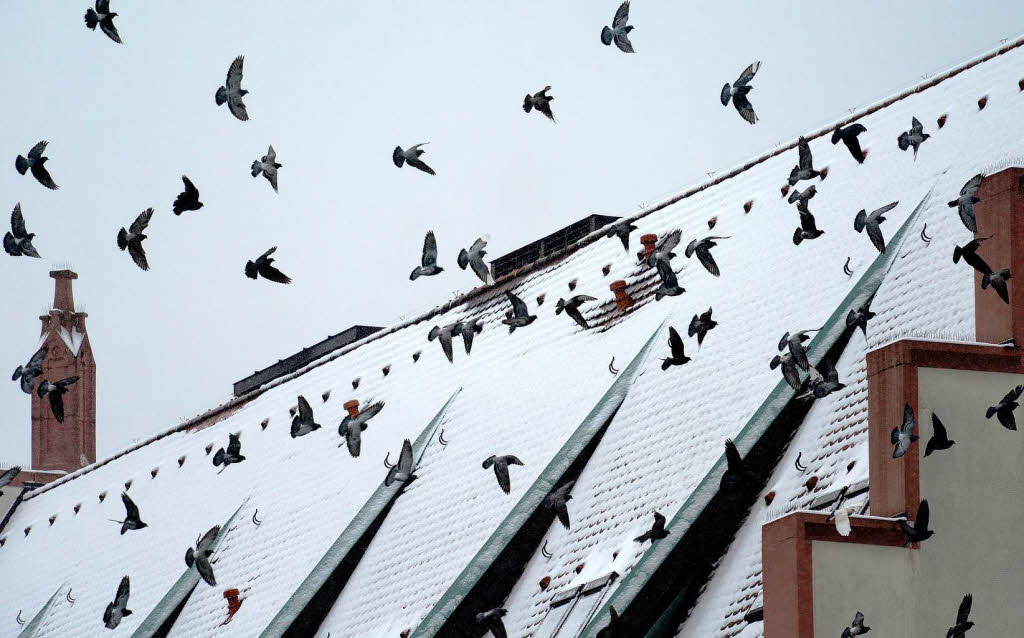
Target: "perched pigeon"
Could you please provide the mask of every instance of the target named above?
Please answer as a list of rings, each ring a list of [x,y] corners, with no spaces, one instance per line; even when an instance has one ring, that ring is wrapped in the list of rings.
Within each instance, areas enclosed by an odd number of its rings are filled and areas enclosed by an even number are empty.
[[[730,237],[726,236],[709,236],[700,240],[694,239],[687,246],[684,254],[688,258],[695,254],[700,262],[707,270],[711,274],[716,277],[720,276],[719,267],[710,253],[710,249],[718,245],[714,240],[726,239]]]
[[[400,482],[407,485],[417,478],[413,471],[413,459],[412,446],[409,439],[405,439],[398,462],[390,468],[385,480],[385,486],[389,486],[396,482]]]
[[[251,166],[251,174],[254,178],[262,174],[268,180],[275,192],[278,192],[278,171],[283,165],[276,161],[276,153],[272,145],[269,145],[267,153],[259,160],[254,160]]]
[[[813,168],[813,159],[808,142],[805,138],[799,137],[798,144],[799,162],[791,171],[788,181],[790,186],[795,186],[799,181],[811,179],[820,175],[820,172]]]
[[[659,239],[655,245],[654,249],[651,254],[647,257],[647,266],[654,267],[659,261],[670,262],[676,255],[673,251],[681,241],[681,231],[677,229]]]
[[[526,303],[516,295],[510,291],[506,291],[506,295],[512,305],[512,311],[506,314],[506,318],[501,322],[509,326],[509,333],[514,332],[517,327],[523,327],[532,323],[537,317],[534,315],[530,315]]]
[[[928,441],[926,446],[925,457],[929,456],[932,452],[936,451],[947,450],[955,444],[955,441],[949,439],[946,429],[937,415],[932,413],[933,435]]]
[[[1010,304],[1008,295],[1007,282],[1011,278],[1011,274],[1009,268],[1005,268],[995,272],[984,274],[981,281],[981,287],[983,290],[990,286],[996,291],[999,296],[1005,303]]]
[[[712,308],[699,315],[695,314],[691,320],[688,329],[688,336],[692,337],[697,334],[698,346],[702,345],[702,343],[707,333],[718,325],[712,318]]]
[[[893,453],[892,458],[900,458],[904,456],[912,444],[920,438],[914,433],[916,428],[916,422],[914,412],[909,404],[905,404],[902,426],[893,428],[890,436],[891,442],[895,447]]]
[[[864,625],[864,615],[859,611],[857,611],[852,624],[843,630],[841,638],[852,638],[863,635],[869,632],[871,628]]]
[[[63,423],[64,417],[64,408],[63,395],[67,393],[69,387],[79,380],[79,376],[72,376],[52,383],[44,379],[39,385],[37,389],[37,394],[40,398],[49,395],[49,400],[52,412],[58,422]]]
[[[524,111],[528,113],[534,108],[553,122],[557,121],[552,112],[550,102],[555,98],[552,96],[548,96],[547,91],[551,90],[551,86],[546,86],[544,89],[532,95],[527,94],[524,100],[523,107]]]
[[[810,366],[803,343],[810,339],[808,333],[818,329],[811,329],[796,332],[794,333],[786,332],[780,340],[778,346],[778,350],[781,351],[787,348],[792,355],[795,363],[802,369],[806,371]]]
[[[947,632],[947,638],[966,638],[966,633],[975,625],[969,619],[973,601],[973,595],[969,593],[964,595],[958,609],[955,625],[949,628]]]
[[[293,418],[290,433],[292,438],[296,438],[310,433],[321,428],[320,424],[315,422],[312,409],[307,400],[300,394],[297,399],[297,413]]]
[[[147,227],[154,212],[154,208],[148,208],[139,214],[127,230],[123,226],[119,231],[117,238],[117,246],[123,251],[127,249],[135,264],[145,272],[149,269],[147,258],[142,243],[147,237],[143,232]]]
[[[723,106],[728,105],[731,97],[735,108],[742,118],[751,124],[757,123],[758,119],[747,95],[754,88],[749,84],[759,69],[761,62],[756,60],[746,68],[732,86],[728,83],[723,86],[720,97]]]
[[[974,205],[981,201],[976,195],[986,175],[979,173],[966,182],[960,191],[958,198],[948,202],[948,206],[952,208],[957,208],[959,216],[966,228],[972,232],[977,232],[977,228]]]
[[[773,370],[781,366],[784,378],[789,385],[795,390],[799,391],[802,387],[799,371],[794,357],[791,352],[787,351],[780,355],[776,355],[770,363],[770,368]]]
[[[485,249],[487,242],[484,238],[478,238],[469,249],[462,249],[458,257],[457,263],[462,270],[466,270],[467,266],[471,267],[473,271],[484,284],[487,284],[490,273],[487,263],[483,259],[487,252]]]
[[[572,297],[567,301],[561,298],[557,301],[555,313],[557,315],[563,311],[579,325],[585,329],[590,327],[580,311],[579,308],[583,303],[596,300],[596,298],[588,295],[577,295]]]
[[[684,343],[676,329],[670,326],[668,331],[669,335],[668,343],[670,347],[670,357],[663,359],[661,369],[666,371],[670,366],[683,365],[689,362],[691,358],[687,357],[684,352]]]
[[[113,18],[119,15],[118,13],[109,11],[109,0],[96,0],[95,5],[95,9],[89,7],[84,16],[84,20],[87,28],[94,31],[98,24],[102,32],[108,36],[114,43],[123,44],[120,36],[113,22]]]
[[[270,281],[285,284],[289,284],[292,280],[271,264],[276,260],[270,256],[277,250],[276,246],[269,249],[254,261],[247,261],[244,272],[247,278],[256,280],[258,275]]]
[[[805,240],[813,240],[823,235],[825,231],[818,229],[816,225],[816,221],[813,215],[806,206],[798,205],[798,209],[800,220],[800,225],[795,230],[792,238],[794,245],[799,245]]]
[[[464,326],[462,322],[455,322],[441,327],[435,326],[428,332],[428,341],[438,340],[446,357],[453,364],[453,338],[461,334]]]
[[[172,209],[175,215],[180,215],[185,211],[197,211],[205,205],[199,199],[199,191],[187,176],[182,175],[182,179],[184,186],[184,191],[179,194],[175,200]]]
[[[567,506],[567,502],[572,499],[571,491],[576,481],[569,481],[556,489],[546,496],[543,502],[544,506],[555,511],[558,519],[565,529],[570,529],[570,519]]]
[[[126,574],[120,582],[114,601],[108,604],[104,613],[103,618],[104,625],[109,629],[115,629],[120,623],[123,617],[130,616],[133,612],[127,608],[130,591],[129,578]]]
[[[868,237],[877,250],[881,253],[885,254],[885,241],[879,225],[887,219],[883,215],[892,209],[900,202],[896,201],[875,210],[868,215],[865,209],[860,210],[855,217],[854,228],[857,232],[861,232],[866,229]]]
[[[111,519],[111,522],[119,523],[122,525],[120,534],[123,535],[130,530],[139,530],[149,526],[140,519],[139,509],[126,492],[122,492],[121,496],[126,512],[125,519],[120,521]]]
[[[426,233],[422,250],[421,259],[421,265],[414,268],[410,275],[409,279],[414,281],[421,276],[433,276],[438,274],[445,269],[437,265],[437,246],[434,232],[431,230]]]
[[[921,542],[931,537],[935,533],[931,530],[928,530],[929,518],[929,507],[927,499],[923,499],[920,503],[913,526],[910,525],[907,520],[902,519],[898,521],[900,528],[904,532],[906,540],[905,539],[904,547],[916,542]]]
[[[616,46],[624,53],[634,53],[632,45],[629,39],[628,34],[635,28],[627,24],[629,17],[629,0],[625,0],[618,8],[613,19],[611,27],[604,26],[601,35],[602,44],[609,45],[614,41]]]
[[[913,116],[911,129],[900,134],[898,138],[898,144],[900,149],[904,151],[908,148],[913,147],[915,161],[920,145],[931,136],[923,132],[923,126],[917,118]]]
[[[847,328],[854,327],[860,327],[866,340],[866,331],[867,323],[877,315],[869,309],[870,301],[857,309],[851,309],[847,315],[846,320],[846,324]]]
[[[1024,391],[1024,385],[1018,385],[1007,393],[1000,401],[998,405],[989,407],[986,412],[986,418],[989,419],[995,414],[999,422],[1008,430],[1015,431],[1017,428],[1014,415],[1014,411],[1019,405],[1018,400]]]
[[[720,485],[721,489],[726,490],[741,487],[751,479],[750,472],[746,469],[745,464],[734,442],[730,439],[726,439],[725,444],[725,455],[727,463],[727,467],[721,479]]]
[[[413,146],[408,149],[403,150],[400,146],[396,146],[393,152],[393,161],[396,166],[400,168],[406,163],[413,167],[418,169],[431,175],[436,175],[434,170],[419,158],[425,151],[419,148],[429,142],[424,142]]]
[[[44,345],[36,352],[24,366],[19,365],[15,370],[12,376],[12,381],[16,381],[20,379],[20,383],[22,391],[31,395],[34,389],[36,378],[42,373],[42,364],[48,352],[48,348]]]
[[[483,461],[482,466],[485,470],[493,467],[498,484],[505,494],[509,494],[511,489],[510,479],[508,465],[517,465],[524,466],[525,464],[514,455],[503,455],[505,456],[492,455]]]
[[[605,237],[609,238],[614,237],[618,237],[627,253],[629,252],[629,236],[631,232],[636,231],[638,227],[627,221],[621,221],[607,227],[605,231]]]
[[[654,521],[650,529],[634,539],[635,542],[642,543],[649,541],[653,542],[664,538],[669,535],[669,531],[665,529],[666,519],[663,515],[656,511],[654,513]]]
[[[3,239],[3,245],[6,252],[12,256],[25,256],[39,258],[40,256],[32,244],[32,240],[35,236],[34,232],[28,234],[19,201],[15,206],[12,212],[11,219],[11,231],[6,233]]]
[[[846,145],[854,159],[859,163],[863,163],[865,157],[860,145],[858,137],[860,134],[866,132],[867,128],[858,122],[846,127],[837,127],[833,133],[831,139],[833,145],[837,144],[840,140]]]
[[[358,457],[360,453],[361,445],[361,432],[367,429],[369,420],[375,416],[383,409],[385,405],[383,401],[378,401],[368,406],[354,417],[350,415],[346,415],[339,425],[338,432],[345,440],[348,450],[353,458]]]
[[[0,489],[11,483],[21,471],[21,466],[13,466],[0,474]],[[4,493],[0,490],[0,496]],[[565,523],[567,528],[569,526]]]
[[[242,99],[249,91],[240,88],[243,77],[243,68],[244,56],[237,56],[229,67],[225,85],[217,89],[215,96],[215,101],[218,106],[227,102],[229,111],[239,120],[245,121],[249,119],[245,105]]]
[[[476,614],[476,622],[483,625],[491,633],[494,638],[507,638],[508,635],[504,626],[502,619],[508,612],[502,608],[495,608],[485,612],[480,612]]]
[[[990,274],[993,272],[991,268],[977,252],[982,242],[990,238],[990,237],[974,239],[963,246],[955,246],[953,254],[953,262],[958,263],[961,258],[970,266],[975,270],[983,275]]]
[[[812,185],[802,191],[795,188],[792,189],[787,200],[789,204],[796,203],[805,207],[808,205],[809,200],[813,198],[816,194],[816,185]]]
[[[42,155],[48,143],[45,139],[39,142],[29,150],[27,158],[20,155],[16,156],[16,168],[19,173],[23,175],[30,170],[33,176],[44,186],[52,190],[60,188],[54,182],[44,165],[49,158]]]
[[[609,623],[597,633],[596,638],[624,638],[625,634],[622,621],[614,606],[611,606],[609,610],[610,616]]]
[[[476,334],[483,332],[483,327],[480,323],[480,317],[475,317],[467,322],[463,322],[461,333],[464,343],[465,351],[467,355],[470,354],[475,333]]]
[[[239,463],[247,459],[241,453],[241,446],[239,434],[229,433],[229,442],[227,448],[219,448],[215,454],[212,462],[214,466],[219,466],[223,465],[225,469],[229,464]]]
[[[203,535],[197,542],[197,546],[194,551],[190,546],[186,552],[185,559],[186,565],[191,568],[194,565],[202,578],[209,586],[216,586],[216,581],[212,566],[209,559],[213,553],[212,546],[220,530],[220,526],[214,526]]]

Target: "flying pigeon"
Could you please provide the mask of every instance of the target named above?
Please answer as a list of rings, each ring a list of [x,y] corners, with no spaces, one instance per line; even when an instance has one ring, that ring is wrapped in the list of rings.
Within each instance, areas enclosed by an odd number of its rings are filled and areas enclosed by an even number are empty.
[[[272,145],[269,145],[267,153],[259,160],[254,160],[251,167],[251,174],[254,178],[262,174],[269,182],[275,192],[278,192],[278,171],[283,165],[276,161],[276,153]]]
[[[864,625],[864,615],[859,611],[857,611],[852,624],[843,630],[841,638],[853,638],[868,633],[871,628]]]
[[[710,249],[718,245],[714,240],[727,239],[729,236],[708,236],[701,240],[693,239],[687,246],[684,254],[688,258],[695,254],[700,262],[707,270],[711,274],[716,277],[720,276],[719,267],[710,253]]]
[[[270,281],[284,284],[288,284],[293,280],[272,265],[275,259],[270,256],[277,250],[276,246],[269,249],[254,261],[247,261],[244,272],[246,276],[251,279],[256,280],[258,275]]]
[[[986,412],[986,418],[989,419],[995,414],[999,422],[1008,430],[1015,431],[1017,427],[1015,422],[1014,411],[1019,405],[1018,400],[1024,391],[1024,385],[1018,385],[1007,393],[1000,401],[998,405],[989,407]]]
[[[421,265],[414,268],[410,275],[409,279],[413,281],[422,276],[430,276],[437,275],[445,269],[437,265],[437,246],[434,232],[431,230],[426,233],[422,250],[421,261]]]
[[[652,268],[660,261],[668,262],[677,255],[672,251],[677,247],[681,240],[681,231],[677,229],[659,239],[656,244],[654,249],[647,259],[647,265]]]
[[[809,375],[808,379],[810,386],[809,392],[799,398],[823,398],[834,392],[847,387],[838,380],[838,372],[835,366],[824,368],[824,374],[812,366],[809,370]]]
[[[52,190],[60,188],[54,182],[44,165],[49,158],[42,155],[48,143],[45,139],[39,142],[29,150],[27,158],[20,155],[16,156],[16,169],[22,176],[30,169],[32,174],[40,184]]]
[[[616,12],[612,22],[612,27],[604,26],[601,35],[602,44],[609,45],[614,41],[616,46],[624,53],[634,53],[632,45],[629,39],[628,34],[635,28],[627,24],[629,17],[629,0],[625,0],[619,7]]]
[[[654,521],[650,529],[634,539],[635,542],[642,543],[649,541],[653,542],[669,536],[669,531],[665,529],[666,519],[663,515],[656,511],[654,513]]]
[[[730,439],[726,439],[725,444],[725,455],[727,463],[727,468],[722,477],[720,483],[721,489],[726,490],[742,486],[750,477],[750,472],[746,469],[745,464],[734,442]]]
[[[784,378],[789,385],[795,390],[799,391],[802,387],[799,371],[794,357],[791,352],[787,351],[780,355],[776,355],[770,363],[770,368],[773,370],[781,366]]]
[[[913,410],[909,404],[905,404],[903,420],[902,425],[893,429],[890,436],[891,442],[895,447],[892,458],[900,458],[904,456],[912,444],[920,438],[914,433],[916,426],[916,422]]]
[[[555,511],[557,518],[565,529],[570,529],[570,519],[567,506],[567,502],[572,499],[571,491],[576,481],[569,481],[556,489],[546,496],[543,501],[544,506]]]
[[[627,221],[621,221],[607,227],[605,231],[605,237],[609,238],[614,237],[618,237],[627,253],[629,252],[629,236],[631,232],[636,231],[638,227]]]
[[[696,333],[699,347],[702,343],[707,333],[718,325],[712,318],[712,308],[709,307],[707,311],[699,315],[695,314],[691,320],[688,329],[688,336],[693,337]]]
[[[483,327],[480,323],[480,317],[475,317],[467,322],[463,322],[461,333],[464,343],[465,351],[467,355],[470,354],[472,346],[474,335],[483,332]]]
[[[670,347],[670,357],[663,359],[661,369],[666,370],[670,367],[676,365],[683,365],[689,362],[691,358],[687,357],[684,352],[684,344],[679,334],[674,327],[670,326],[668,343]]]
[[[1010,304],[1008,295],[1007,282],[1011,277],[1010,271],[1007,267],[993,273],[983,274],[981,282],[981,287],[983,290],[990,286],[996,291],[999,296],[1005,303]]]
[[[464,324],[460,322],[455,322],[441,327],[435,326],[428,332],[428,341],[432,341],[438,339],[444,353],[450,363],[453,363],[453,348],[452,341],[454,337],[462,334]]]
[[[869,309],[870,301],[859,308],[850,310],[846,318],[846,324],[847,328],[852,326],[861,328],[863,334],[866,340],[866,331],[867,323],[877,315]]]
[[[530,315],[526,303],[516,295],[510,291],[505,291],[507,296],[512,305],[512,312],[506,314],[506,318],[501,322],[509,326],[509,333],[514,332],[517,327],[523,327],[532,323],[537,317],[534,315]]]
[[[860,134],[866,132],[867,128],[858,122],[846,127],[837,127],[833,133],[831,139],[833,145],[837,144],[840,140],[846,145],[854,159],[859,163],[863,163],[865,157],[860,145],[858,138]]]
[[[108,603],[103,616],[104,625],[109,629],[115,629],[120,623],[123,617],[130,616],[133,612],[127,608],[128,601],[130,593],[129,578],[126,574],[120,582],[113,602]],[[98,0],[97,5],[102,0]]]
[[[991,268],[977,252],[982,242],[991,237],[974,239],[963,246],[955,246],[953,254],[953,262],[958,263],[961,258],[975,270],[983,275],[990,274],[993,272]]]
[[[484,238],[478,238],[471,246],[468,250],[462,249],[458,257],[457,263],[462,270],[466,270],[467,266],[471,267],[473,271],[482,282],[487,285],[490,274],[487,263],[483,259],[487,252],[485,249],[487,242]]]
[[[147,237],[143,232],[147,227],[154,212],[154,208],[149,208],[140,213],[126,231],[122,226],[117,237],[117,246],[123,251],[127,249],[135,264],[145,272],[149,269],[147,258],[142,243]]]
[[[42,364],[48,352],[48,348],[45,345],[36,352],[24,366],[19,365],[15,370],[12,376],[12,381],[20,380],[21,390],[27,394],[31,395],[33,391],[36,378],[42,373]]]
[[[900,134],[898,138],[898,144],[900,149],[904,151],[913,146],[914,156],[915,161],[920,145],[931,136],[923,132],[923,127],[920,121],[913,116],[911,129]]]
[[[293,417],[290,434],[293,439],[310,433],[321,428],[320,424],[315,422],[312,409],[307,400],[300,394],[297,399],[297,414]]]
[[[245,105],[242,99],[249,91],[240,88],[243,77],[243,68],[244,56],[237,56],[233,61],[228,69],[226,82],[224,86],[218,88],[215,95],[215,101],[218,106],[227,102],[229,111],[239,120],[245,121],[249,119]]]
[[[932,413],[933,434],[926,444],[925,458],[935,451],[946,450],[955,445],[955,441],[949,439],[946,429],[937,415]]]
[[[40,398],[49,395],[49,400],[52,412],[58,422],[63,423],[64,419],[64,408],[63,395],[67,392],[69,387],[79,380],[79,376],[73,376],[51,383],[44,379],[39,385],[37,389],[37,394]]]
[[[952,208],[957,208],[959,216],[966,228],[972,232],[977,232],[977,226],[974,208],[974,204],[981,201],[977,194],[984,179],[985,175],[979,173],[966,182],[960,191],[958,198],[948,202],[948,206]]]
[[[494,638],[507,638],[507,633],[503,623],[502,619],[508,612],[502,608],[495,608],[485,612],[480,612],[476,614],[476,620],[478,624],[483,624],[487,631],[488,629]]]
[[[749,84],[759,69],[761,62],[756,60],[746,68],[732,86],[728,83],[723,86],[720,97],[723,106],[728,105],[731,97],[735,108],[742,118],[751,124],[757,123],[758,119],[752,106],[747,97],[753,87]]]
[[[973,595],[969,593],[964,595],[958,609],[955,625],[949,628],[947,632],[947,638],[966,638],[966,632],[973,628],[974,623],[969,620],[969,616],[971,611],[973,600]]]
[[[921,542],[931,537],[935,533],[931,530],[928,530],[929,518],[929,507],[927,499],[923,499],[920,503],[916,518],[912,527],[905,518],[898,521],[900,528],[904,532],[906,540],[903,547],[905,547],[915,542]]]
[[[857,232],[861,232],[866,229],[868,236],[872,243],[880,253],[885,253],[885,240],[880,229],[880,224],[886,220],[884,214],[895,207],[900,202],[896,201],[875,210],[868,215],[864,209],[860,210],[855,217],[854,228]]]
[[[194,564],[198,572],[204,581],[211,586],[216,586],[216,581],[211,563],[209,559],[213,552],[212,547],[213,543],[220,531],[220,526],[214,526],[209,530],[198,540],[195,550],[191,547],[186,551],[185,560],[186,564],[190,569]]]
[[[0,474],[0,489],[11,483],[21,471],[21,466],[13,466]],[[4,493],[0,490],[0,496]],[[565,527],[568,527],[567,522]]]
[[[399,460],[395,465],[390,468],[385,480],[385,486],[389,486],[396,482],[400,482],[407,485],[417,478],[413,471],[413,459],[412,446],[409,439],[405,439],[403,445]]]
[[[525,464],[514,455],[503,455],[505,456],[492,455],[483,461],[482,466],[485,470],[493,467],[498,484],[504,493],[509,494],[511,489],[508,465],[517,465],[524,466]]]
[[[555,313],[557,315],[563,311],[579,325],[585,329],[590,327],[580,311],[579,308],[583,303],[596,300],[596,298],[588,295],[577,295],[572,297],[567,301],[561,298],[557,301]]]
[[[431,175],[436,175],[434,170],[419,158],[425,151],[419,148],[429,142],[424,142],[413,146],[408,149],[403,150],[401,146],[396,146],[393,152],[393,161],[396,166],[400,168],[406,163],[413,167],[418,169]]]
[[[803,343],[810,339],[808,333],[817,329],[811,329],[792,333],[786,332],[780,340],[778,346],[778,350],[781,351],[788,348],[793,357],[794,362],[802,369],[806,371],[810,366]]]
[[[199,191],[187,176],[182,175],[182,179],[184,186],[184,191],[179,194],[175,200],[172,209],[175,215],[180,215],[185,211],[197,211],[205,205],[199,199]]]
[[[126,492],[122,492],[121,497],[126,510],[125,519],[120,521],[111,519],[111,522],[119,523],[122,525],[120,534],[123,535],[130,530],[139,530],[149,526],[140,519],[139,509]]]
[[[816,185],[812,185],[802,191],[793,187],[787,200],[791,204],[795,202],[806,207],[810,199],[812,199],[816,194]]]
[[[239,463],[247,459],[241,453],[241,446],[239,434],[229,433],[229,442],[227,448],[219,448],[215,454],[212,462],[214,466],[220,466],[222,465],[226,468],[229,464]]]
[[[338,432],[345,440],[348,450],[353,458],[359,457],[361,446],[361,432],[367,429],[369,421],[383,409],[385,405],[383,401],[378,401],[368,406],[354,417],[346,415],[339,425]]]
[[[95,10],[92,8],[88,8],[84,16],[84,20],[87,28],[94,31],[98,24],[102,32],[108,36],[114,43],[123,44],[120,36],[113,22],[113,18],[120,14],[111,12],[109,8],[109,0],[96,0],[95,5]]]
[[[623,638],[625,635],[622,622],[614,606],[611,606],[609,610],[610,616],[609,623],[597,633],[596,638]]]
[[[791,171],[788,181],[790,186],[795,186],[799,181],[811,179],[820,175],[820,172],[813,168],[813,160],[808,141],[804,138],[800,136],[798,143],[799,163]]]
[[[27,232],[24,219],[19,201],[15,206],[11,215],[11,231],[6,233],[3,239],[3,245],[6,252],[12,256],[25,256],[39,258],[40,256],[32,244],[32,240],[36,234]]]
[[[523,107],[524,111],[528,113],[534,108],[553,122],[556,121],[551,109],[550,102],[555,98],[552,96],[548,96],[547,91],[551,90],[551,86],[546,86],[544,89],[532,95],[527,94],[524,100]]]
[[[823,235],[825,231],[818,229],[816,225],[816,221],[813,215],[806,206],[798,205],[798,209],[800,221],[800,225],[795,230],[792,238],[794,245],[799,245],[805,240],[813,240]]]

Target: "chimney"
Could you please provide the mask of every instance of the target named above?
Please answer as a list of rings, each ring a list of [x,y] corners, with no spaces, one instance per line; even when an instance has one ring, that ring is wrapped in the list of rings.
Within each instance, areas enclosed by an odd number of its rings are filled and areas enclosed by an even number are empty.
[[[644,248],[642,255],[639,255],[640,261],[646,261],[654,251],[658,238],[657,234],[643,234],[640,240]]]
[[[978,252],[995,272],[1008,267],[1012,278],[1008,283],[1009,304],[1005,303],[992,288],[981,290],[982,274],[975,272],[975,309],[976,339],[980,342],[1001,343],[1013,338],[1018,347],[1024,346],[1024,290],[1017,294],[1015,285],[1019,278],[1024,278],[1024,180],[1024,169],[1013,167],[985,177],[977,196],[980,200],[974,207],[977,223],[976,238],[990,238],[981,243]]]
[[[348,413],[350,417],[354,418],[358,416],[359,412],[359,400],[351,400],[344,403],[343,407]]]

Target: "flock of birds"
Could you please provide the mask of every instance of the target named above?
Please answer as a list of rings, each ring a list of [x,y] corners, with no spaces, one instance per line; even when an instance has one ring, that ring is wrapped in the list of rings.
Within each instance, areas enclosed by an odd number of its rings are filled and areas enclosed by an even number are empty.
[[[785,333],[769,366],[778,369],[800,399],[818,399],[844,388],[835,369],[824,362],[819,370],[810,365],[804,345],[816,329]],[[795,246],[819,238],[826,231],[819,229],[809,206],[819,186],[796,189],[800,182],[824,176],[815,167],[807,139],[799,138],[797,163],[790,172],[783,194],[799,213],[799,224],[792,235]],[[78,377],[37,383],[47,352],[45,345],[14,371],[13,380],[19,381],[24,392],[48,398],[58,423],[64,420],[63,396]],[[639,253],[639,261],[657,272],[661,284],[653,291],[656,301],[684,293],[672,264],[682,237],[678,229],[663,235],[649,254]],[[1008,304],[1007,284],[1009,269],[993,270],[978,253],[986,238],[978,238],[954,248],[953,262],[963,261],[982,274],[982,289],[992,288]],[[215,91],[215,101],[242,122],[249,119],[244,98],[249,92],[242,88],[244,57],[239,55],[230,63],[225,83]],[[732,104],[742,119],[753,125],[759,120],[748,97],[761,63],[755,60],[732,84],[726,83],[719,94],[722,105]],[[143,271],[150,269],[143,244],[154,209],[146,209],[117,234],[116,243]],[[447,359],[454,363],[453,338],[462,335],[466,354],[470,354],[474,335],[483,331],[479,318],[431,328],[427,341],[438,340]],[[359,457],[363,432],[386,404],[380,401],[344,418],[337,431],[352,457]],[[11,256],[39,257],[19,202],[11,214],[11,230],[3,238],[4,250]],[[626,54],[635,52],[629,36],[634,28],[629,22],[630,1],[624,1],[601,33],[602,44],[613,45]],[[219,527],[212,528],[187,550],[185,560],[210,585],[216,585],[211,558]],[[868,213],[863,208],[854,217],[854,231],[864,232],[880,254],[887,250],[881,225],[898,202],[891,202]],[[15,159],[15,169],[22,175],[29,173],[45,188],[58,189],[46,166],[45,139]],[[715,278],[721,273],[711,250],[728,237],[711,235],[692,239],[682,250],[686,259],[693,257]],[[948,207],[956,208],[965,228],[976,233],[974,206],[984,175],[971,177]],[[457,256],[460,269],[470,269],[486,286],[492,277],[485,261],[487,238],[482,236]],[[87,29],[99,29],[116,43],[122,43],[108,0],[97,0],[84,16]],[[274,265],[273,247],[245,265],[244,276],[288,285],[292,280]],[[405,439],[398,461],[389,467],[384,485],[408,484],[416,479],[411,441]],[[726,469],[721,482],[725,490],[752,477],[733,441],[725,440]],[[861,123],[837,127],[830,138],[833,145],[843,142],[856,162],[863,163],[867,155],[858,140],[868,129]],[[431,230],[425,235],[420,264],[411,271],[410,280],[441,274],[436,237]],[[902,426],[892,429],[893,458],[901,458],[918,439],[913,411],[907,405]],[[132,611],[127,608],[131,585],[126,574],[103,616],[104,626],[113,629]],[[500,490],[511,494],[510,466],[525,465],[516,455],[492,455],[482,462],[483,469],[493,469]],[[294,439],[320,429],[308,400],[299,395],[293,414],[290,434]],[[518,295],[505,291],[511,307],[502,321],[511,332],[531,325],[537,318]],[[391,156],[396,167],[408,165],[432,176],[437,174],[423,159],[425,142],[406,147],[396,146]],[[543,501],[566,529],[571,525],[568,507],[574,480],[555,488]],[[1013,414],[1024,386],[1018,386],[987,411],[1009,430],[1017,429]],[[913,524],[899,520],[908,544],[930,538],[928,502],[921,502]],[[182,176],[183,188],[171,207],[175,216],[203,208],[198,189],[187,176]],[[279,164],[272,144],[265,155],[251,164],[252,177],[263,176],[277,193]],[[580,306],[597,298],[582,294],[557,301],[555,315],[563,313],[584,329],[590,328]],[[673,326],[668,327],[669,356],[662,359],[662,371],[689,363],[683,339]],[[230,434],[228,445],[215,453],[212,463],[223,472],[228,466],[245,461],[238,434]],[[550,85],[524,98],[525,113],[535,110],[555,123]],[[909,129],[896,136],[900,150],[913,149],[915,160],[921,145],[930,138],[915,116]],[[711,308],[691,319],[686,335],[697,338],[698,349],[716,325]],[[121,493],[126,515],[121,521],[121,534],[146,528],[138,507],[126,493]],[[507,611],[497,608],[477,614],[477,621],[498,638],[508,636],[502,620]],[[925,455],[954,446],[940,420],[933,414],[933,430]],[[639,543],[654,542],[669,536],[665,516],[656,511],[650,528],[634,540]],[[968,621],[972,600],[970,593],[964,597],[949,636],[962,638],[973,623]],[[608,226],[604,236],[619,239],[628,255],[630,234],[638,228],[627,219]],[[874,315],[867,304],[850,312],[846,320],[848,328],[865,330]],[[843,508],[841,495],[829,517],[848,533],[850,508]],[[869,630],[860,611],[843,633],[844,638],[866,634]],[[611,623],[598,634],[604,637],[621,635],[621,620],[613,607]],[[0,475],[0,488],[10,483],[21,469],[16,467]]]

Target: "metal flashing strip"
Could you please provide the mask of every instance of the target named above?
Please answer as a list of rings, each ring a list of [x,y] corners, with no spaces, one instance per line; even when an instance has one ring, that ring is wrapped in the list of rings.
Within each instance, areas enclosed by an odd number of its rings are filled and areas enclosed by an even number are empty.
[[[33,638],[47,616],[50,610],[57,601],[59,596],[64,588],[66,584],[61,584],[50,598],[40,610],[25,627],[17,638]]]

